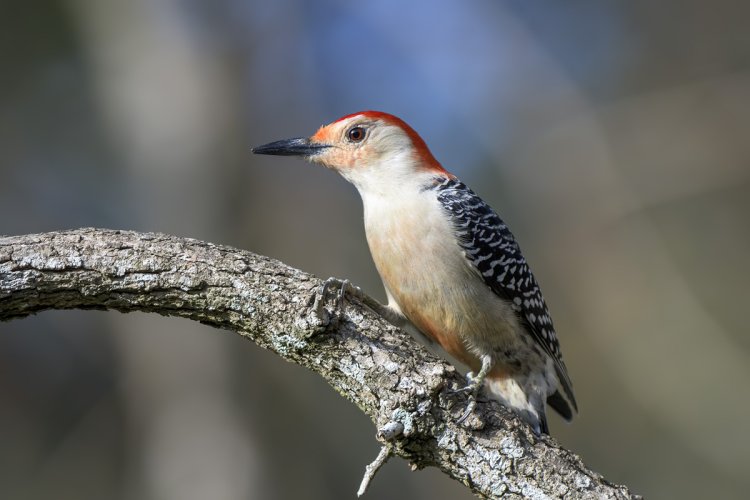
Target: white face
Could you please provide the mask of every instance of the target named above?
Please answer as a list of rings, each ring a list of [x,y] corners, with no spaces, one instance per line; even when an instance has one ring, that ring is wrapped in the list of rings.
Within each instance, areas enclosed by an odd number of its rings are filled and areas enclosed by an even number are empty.
[[[357,187],[361,194],[397,194],[402,187],[419,187],[436,175],[451,176],[434,158],[425,143],[413,129],[398,117],[377,111],[365,111],[346,116],[328,125],[321,127],[311,138],[297,138],[277,141],[253,148],[253,153],[292,156],[301,156],[312,162],[321,164],[338,172]]]
[[[330,146],[307,158],[311,161],[321,164],[338,172],[362,192],[377,190],[391,189],[403,183],[410,183],[430,172],[442,171],[442,167],[436,162],[419,136],[407,125],[394,117],[366,112],[341,119],[331,124],[322,127],[310,139],[310,143]]]
[[[323,127],[311,138],[311,142],[317,142],[332,146],[309,158],[310,160],[338,171],[345,176],[354,170],[375,169],[383,171],[394,161],[399,161],[405,156],[409,156],[412,146],[409,137],[398,127],[362,115],[358,115]]]

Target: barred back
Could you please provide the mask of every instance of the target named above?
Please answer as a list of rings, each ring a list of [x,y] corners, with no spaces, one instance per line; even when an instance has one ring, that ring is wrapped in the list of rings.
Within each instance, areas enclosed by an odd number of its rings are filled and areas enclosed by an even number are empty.
[[[536,342],[553,360],[563,390],[573,408],[577,409],[571,383],[562,356],[559,344],[549,312],[539,286],[528,265],[512,233],[494,210],[462,182],[454,178],[439,177],[431,188],[437,190],[437,199],[453,222],[460,245],[470,263],[481,276],[487,286],[496,294],[507,301],[518,316],[523,326]],[[572,418],[572,412],[556,393],[548,402],[567,419]]]

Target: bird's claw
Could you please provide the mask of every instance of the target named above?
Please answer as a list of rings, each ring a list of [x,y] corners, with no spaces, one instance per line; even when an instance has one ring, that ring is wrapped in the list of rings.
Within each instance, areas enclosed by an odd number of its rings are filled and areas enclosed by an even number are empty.
[[[466,376],[467,380],[467,385],[459,389],[453,391],[454,394],[459,394],[468,393],[468,403],[465,411],[457,421],[460,426],[473,412],[475,408],[478,394],[483,384],[483,380],[480,380],[478,376],[475,376],[473,372],[468,372]]]
[[[472,414],[476,406],[476,397],[473,393],[469,397],[469,403],[468,403],[465,411],[462,416],[457,419],[457,424],[460,425]]]
[[[457,421],[460,426],[473,412],[476,406],[477,397],[484,383],[484,381],[493,364],[492,359],[489,355],[482,356],[482,363],[480,371],[475,375],[472,371],[468,372],[466,376],[467,380],[467,385],[460,389],[455,390],[454,393],[468,393],[468,402],[466,410]]]
[[[452,389],[451,392],[453,394],[461,394],[477,392],[481,386],[481,380],[478,384],[476,378],[473,372],[468,372],[466,375],[467,385],[456,389]]]
[[[336,295],[335,308],[340,309],[344,308],[347,293],[355,297],[360,298],[363,294],[362,290],[358,287],[354,285],[348,280],[341,280],[337,278],[330,277],[322,284],[316,293],[312,306],[313,310],[318,317],[322,317],[325,313],[325,303],[330,294],[331,290],[337,288],[338,290]]]

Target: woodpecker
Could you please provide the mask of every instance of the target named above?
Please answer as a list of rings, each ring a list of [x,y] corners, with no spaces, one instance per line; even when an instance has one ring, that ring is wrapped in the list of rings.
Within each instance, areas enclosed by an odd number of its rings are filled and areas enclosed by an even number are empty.
[[[490,206],[436,160],[421,137],[399,117],[376,111],[364,111],[345,116],[321,128],[311,137],[277,141],[254,148],[256,154],[300,156],[337,172],[357,188],[363,203],[366,235],[372,257],[385,287],[388,303],[385,307],[390,316],[411,325],[471,369],[466,389],[474,399],[481,388],[525,419],[537,433],[549,434],[545,411],[545,401],[569,422],[577,411],[577,404],[550,315],[539,286],[509,228]]]

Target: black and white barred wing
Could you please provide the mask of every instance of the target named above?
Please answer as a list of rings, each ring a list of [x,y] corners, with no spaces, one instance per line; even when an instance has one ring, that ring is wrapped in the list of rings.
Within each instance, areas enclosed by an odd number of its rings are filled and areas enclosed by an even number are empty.
[[[564,392],[573,408],[577,409],[571,383],[561,353],[559,344],[549,312],[540,289],[514,237],[506,225],[491,207],[465,185],[456,179],[445,179],[436,185],[438,199],[453,220],[459,236],[459,242],[467,257],[477,270],[489,288],[498,295],[507,300],[533,338],[554,361],[557,374]],[[558,393],[550,397],[549,403],[566,418],[572,418],[572,411]]]

